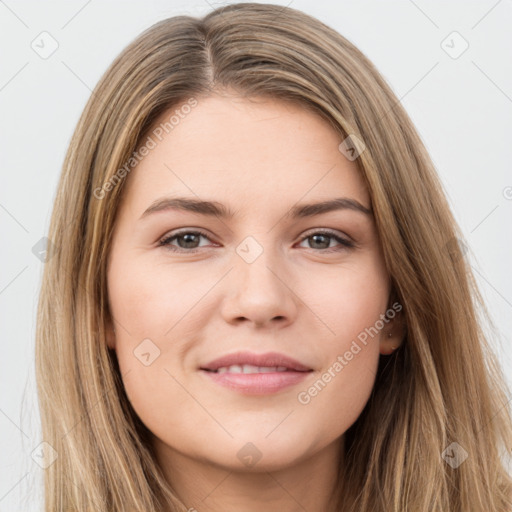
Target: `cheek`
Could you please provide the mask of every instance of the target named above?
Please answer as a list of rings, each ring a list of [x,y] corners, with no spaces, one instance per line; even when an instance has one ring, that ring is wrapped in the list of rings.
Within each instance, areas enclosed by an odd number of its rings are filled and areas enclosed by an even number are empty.
[[[325,326],[322,342],[324,354],[324,363],[323,368],[313,386],[301,389],[302,395],[298,394],[298,402],[311,412],[315,410],[318,414],[329,409],[329,422],[343,422],[348,426],[355,421],[366,403],[374,384],[379,358],[379,342],[386,324],[382,319],[388,304],[389,284],[385,270],[380,259],[369,256],[366,260],[362,259],[354,266],[339,268],[325,280],[324,294],[316,294],[316,303],[312,308]],[[310,294],[312,302],[314,297]]]
[[[307,288],[318,290],[314,295],[310,294],[311,300],[316,302],[318,316],[329,329],[332,345],[339,350],[347,350],[353,340],[365,341],[365,332],[368,339],[379,339],[373,328],[378,321],[379,335],[382,328],[381,315],[385,313],[388,301],[389,290],[389,283],[386,271],[380,259],[371,254],[367,254],[356,262],[338,267],[323,277],[323,287],[317,280],[316,288],[312,288],[313,280]],[[374,336],[367,335],[369,328]],[[306,294],[306,287],[302,293]]]
[[[118,257],[114,259],[108,277],[108,289],[110,306],[116,331],[115,342],[115,350],[122,374],[126,376],[126,393],[134,395],[139,390],[155,399],[171,376],[162,369],[177,359],[175,355],[180,352],[181,326],[180,319],[186,315],[188,301],[185,295],[192,293],[189,288],[183,287],[178,277],[161,275],[154,266],[145,265],[140,261],[125,259]],[[144,401],[144,395],[139,400]]]
[[[179,273],[175,275],[168,271],[165,275],[153,266],[146,266],[141,263],[135,265],[117,258],[109,273],[108,288],[110,305],[116,330],[116,353],[126,394],[138,416],[151,431],[158,430],[158,426],[164,425],[169,431],[180,430],[184,418],[171,412],[190,408],[190,397],[178,383],[182,381],[179,368],[180,358],[186,339],[184,328],[191,313],[187,314],[199,291],[186,283]]]
[[[180,327],[180,319],[184,317],[194,304],[198,302],[204,290],[182,272],[162,266],[146,265],[143,260],[137,265],[129,261],[118,260],[118,265],[109,272],[109,296],[111,308],[115,322],[129,334],[134,341],[153,337],[160,340],[171,337],[175,327]]]

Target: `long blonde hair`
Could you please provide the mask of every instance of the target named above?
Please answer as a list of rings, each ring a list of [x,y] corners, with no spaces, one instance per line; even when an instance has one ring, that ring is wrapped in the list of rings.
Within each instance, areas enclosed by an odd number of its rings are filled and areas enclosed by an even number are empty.
[[[463,238],[449,208],[430,157],[405,110],[372,63],[354,45],[328,26],[297,10],[276,5],[243,3],[220,8],[201,18],[179,16],[159,21],[134,40],[115,60],[94,89],[75,130],[63,166],[48,235],[54,249],[45,266],[38,309],[36,343],[36,373],[43,439],[56,450],[58,457],[45,471],[45,511],[102,510],[187,511],[165,480],[151,449],[147,430],[133,410],[123,388],[115,353],[107,348],[105,328],[110,317],[107,292],[106,267],[117,209],[129,170],[121,171],[161,113],[192,98],[199,101],[215,90],[230,88],[247,97],[267,96],[297,103],[325,118],[343,139],[351,134],[366,145],[356,162],[369,190],[379,236],[396,299],[402,304],[407,337],[395,354],[381,359],[374,389],[362,414],[346,433],[344,451],[343,512],[503,512],[512,510],[512,483],[503,460],[512,446],[512,427],[505,381],[478,316],[486,310],[459,242]],[[453,467],[454,453],[465,461]]]

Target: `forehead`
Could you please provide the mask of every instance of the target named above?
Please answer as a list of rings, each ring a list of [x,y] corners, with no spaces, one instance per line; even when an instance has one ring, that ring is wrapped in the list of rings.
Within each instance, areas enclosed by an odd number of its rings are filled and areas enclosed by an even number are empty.
[[[341,195],[352,196],[369,207],[369,196],[356,164],[345,157],[339,149],[342,138],[325,119],[304,107],[290,102],[264,97],[245,98],[237,95],[214,95],[196,99],[195,106],[183,108],[184,103],[173,106],[158,117],[142,143],[151,138],[153,148],[144,156],[131,173],[127,184],[126,199],[139,210],[158,197],[168,194],[215,198],[238,209],[245,204],[258,202],[259,207],[275,207],[277,200],[290,204],[299,200],[324,199]]]

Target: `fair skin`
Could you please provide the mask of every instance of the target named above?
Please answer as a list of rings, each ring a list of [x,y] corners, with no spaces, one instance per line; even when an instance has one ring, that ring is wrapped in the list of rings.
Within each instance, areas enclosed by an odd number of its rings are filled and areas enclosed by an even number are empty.
[[[344,433],[354,423],[368,401],[375,379],[379,357],[400,344],[397,316],[382,328],[332,377],[332,367],[365,329],[375,325],[389,307],[390,285],[373,217],[356,209],[345,208],[306,217],[290,218],[285,215],[295,206],[344,197],[371,209],[370,198],[355,162],[349,160],[337,149],[342,139],[322,118],[300,107],[274,100],[216,94],[202,99],[139,163],[127,178],[125,195],[117,216],[108,267],[108,289],[113,328],[108,331],[108,347],[116,351],[127,395],[137,414],[152,433],[155,452],[166,477],[184,504],[200,512],[268,511],[283,512],[333,510],[333,495],[338,484]],[[241,349],[259,354],[275,350],[305,363],[311,370],[301,382],[268,394],[251,395],[216,384],[199,368],[203,363]],[[231,219],[168,208],[142,216],[154,201],[172,196],[220,202],[235,213]],[[297,397],[309,389],[331,367],[331,380],[306,403]],[[147,366],[133,353],[146,338],[145,353],[153,357],[157,346],[160,354]],[[176,237],[165,246],[158,243],[178,231],[203,231],[207,236]],[[236,249],[248,237],[242,247],[259,256],[249,263]],[[354,243],[353,247],[345,246],[324,230]],[[242,458],[243,453],[258,460],[252,465]],[[167,112],[154,125],[170,119]]]

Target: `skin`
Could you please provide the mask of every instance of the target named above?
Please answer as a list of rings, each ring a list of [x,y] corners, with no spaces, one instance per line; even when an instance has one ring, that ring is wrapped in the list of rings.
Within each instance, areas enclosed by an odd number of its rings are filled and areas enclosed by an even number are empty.
[[[108,268],[108,293],[113,322],[108,331],[108,346],[116,351],[126,392],[138,416],[153,434],[153,445],[164,474],[186,506],[199,511],[333,511],[333,496],[338,484],[344,433],[361,414],[374,384],[379,357],[400,344],[398,316],[373,336],[328,384],[306,404],[298,402],[298,393],[309,389],[351,346],[361,332],[373,325],[389,307],[390,283],[373,217],[347,208],[293,221],[284,217],[293,205],[342,197],[353,198],[370,209],[370,197],[354,161],[350,161],[337,149],[343,139],[320,117],[300,107],[277,100],[247,98],[225,93],[198,99],[198,105],[130,172],[116,221]],[[251,396],[218,385],[198,370],[199,365],[240,349],[259,353],[275,351],[294,357],[314,370],[300,383],[271,394]],[[231,220],[184,211],[164,210],[139,218],[154,201],[165,196],[184,196],[223,203],[236,213]],[[160,240],[182,228],[201,229],[209,236],[189,239],[175,238],[170,244],[181,253],[159,245]],[[235,249],[250,235],[264,251],[250,264]],[[133,354],[144,338],[152,341],[145,351],[159,356],[146,366]],[[312,235],[325,228],[357,245],[349,249],[331,237],[312,239]],[[261,458],[251,466],[237,455],[240,450]],[[154,125],[169,119],[167,111]]]

